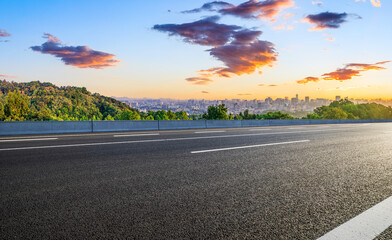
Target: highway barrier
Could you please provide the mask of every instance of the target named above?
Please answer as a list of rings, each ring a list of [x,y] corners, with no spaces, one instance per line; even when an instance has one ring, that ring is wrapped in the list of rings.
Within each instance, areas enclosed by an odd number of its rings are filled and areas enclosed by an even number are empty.
[[[192,120],[184,121],[180,120],[164,121],[60,121],[39,121],[7,122],[0,122],[0,135],[24,135],[47,134],[74,133],[109,132],[136,131],[161,130],[198,129],[209,128],[226,128],[249,127],[274,126],[299,125],[330,124],[374,123],[392,122],[392,119],[372,119],[368,120],[362,119],[347,119],[343,120],[325,119],[295,119],[291,120]]]

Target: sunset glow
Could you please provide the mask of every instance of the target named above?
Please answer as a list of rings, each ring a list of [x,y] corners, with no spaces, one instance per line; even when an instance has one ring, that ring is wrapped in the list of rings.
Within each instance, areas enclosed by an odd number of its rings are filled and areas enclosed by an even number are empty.
[[[392,98],[392,47],[389,42],[392,37],[392,31],[388,25],[392,20],[392,2],[376,0],[353,0],[333,1],[287,0],[179,1],[175,0],[159,1],[149,4],[142,0],[113,2],[105,1],[44,1],[37,3],[25,0],[6,0],[0,2],[0,8],[5,11],[0,17],[0,79],[19,82],[39,81],[50,82],[59,86],[80,86],[107,96],[138,98],[214,99],[256,99],[293,97],[298,93],[301,99],[307,96],[312,98],[323,97],[332,99],[337,95],[359,98]]]

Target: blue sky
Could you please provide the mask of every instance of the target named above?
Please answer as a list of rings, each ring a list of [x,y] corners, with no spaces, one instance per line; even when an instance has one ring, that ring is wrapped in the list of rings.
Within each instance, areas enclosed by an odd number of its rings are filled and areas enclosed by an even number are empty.
[[[392,1],[381,0],[381,7],[374,7],[370,0],[357,2],[354,0],[326,1],[320,6],[307,0],[293,0],[294,6],[283,8],[273,19],[246,19],[228,15],[221,15],[218,24],[235,25],[243,28],[262,31],[258,39],[274,43],[277,56],[272,67],[264,66],[253,72],[238,75],[234,72],[230,77],[212,76],[208,84],[196,85],[184,79],[197,76],[199,71],[216,67],[226,67],[225,63],[210,55],[208,51],[212,47],[186,43],[182,36],[174,36],[152,29],[154,25],[193,23],[208,16],[216,16],[220,13],[207,11],[191,14],[184,14],[180,11],[198,8],[209,1],[176,1],[172,0],[148,2],[139,0],[125,1],[59,1],[41,1],[3,0],[0,4],[3,13],[0,17],[0,29],[8,32],[10,37],[0,37],[0,75],[9,80],[23,82],[37,80],[51,82],[57,85],[85,86],[91,91],[111,96],[143,97],[156,98],[164,97],[179,98],[248,98],[283,97],[298,94],[314,97],[332,97],[336,95],[370,98],[377,97],[390,98],[392,91],[392,63],[386,63],[381,66],[386,69],[378,71],[368,71],[360,70],[360,76],[343,81],[323,80],[298,85],[297,81],[310,76],[320,78],[324,74],[332,72],[351,63],[372,64],[391,60],[392,47],[389,42],[392,37],[392,31],[388,24],[392,22]],[[92,68],[81,68],[75,65],[66,65],[59,57],[41,52],[34,51],[29,47],[42,45],[47,39],[42,38],[45,32],[59,38],[63,46],[87,46],[93,50],[113,55],[113,59],[120,61],[113,66],[100,69]],[[323,12],[348,13],[347,22],[343,23],[337,28],[329,28],[318,31],[309,31],[314,25],[302,20],[311,14],[318,14]],[[235,0],[227,2],[236,6],[244,2]],[[287,14],[294,14],[286,19]],[[286,29],[276,29],[280,26]]]

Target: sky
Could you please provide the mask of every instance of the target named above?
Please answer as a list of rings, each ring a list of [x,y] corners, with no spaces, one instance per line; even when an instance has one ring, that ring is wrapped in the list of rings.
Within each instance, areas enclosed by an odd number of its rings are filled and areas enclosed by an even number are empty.
[[[388,0],[271,0],[191,1],[169,0],[162,1],[128,0],[55,0],[1,0],[0,5],[0,79],[19,82],[39,81],[52,83],[59,86],[74,86],[85,87],[90,91],[109,96],[139,98],[212,99],[256,99],[293,97],[296,93],[302,98],[309,96],[313,98],[333,98],[337,95],[352,98],[392,98],[392,29],[390,25],[392,21],[392,1]]]

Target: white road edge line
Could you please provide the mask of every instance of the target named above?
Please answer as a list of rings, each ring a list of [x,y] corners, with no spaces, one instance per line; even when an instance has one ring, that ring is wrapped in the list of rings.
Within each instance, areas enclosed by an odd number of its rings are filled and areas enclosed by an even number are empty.
[[[157,133],[152,133],[150,134],[125,134],[113,135],[113,137],[129,137],[144,136],[156,136],[161,134]]]
[[[355,217],[343,224],[332,230],[318,239],[319,240],[334,240],[338,239],[353,240],[370,240],[375,238],[391,226],[392,226],[392,196],[377,204],[359,215]]]
[[[262,131],[271,130],[273,129],[267,128],[259,128],[257,129],[249,129],[249,131]]]
[[[219,130],[217,131],[202,131],[194,132],[196,134],[213,133],[220,133],[225,132],[227,131]]]
[[[223,148],[217,149],[201,150],[197,151],[193,151],[190,153],[194,154],[211,152],[224,151],[241,149],[252,148],[262,147],[269,146],[282,145],[287,144],[302,143],[311,141],[309,140],[301,140],[299,141],[282,142],[274,143],[262,144],[256,145],[252,145],[235,147]]]
[[[54,135],[50,134],[43,136],[45,135],[40,135],[28,137],[29,136],[20,137],[16,137],[0,138],[0,140],[4,140],[23,139],[29,139],[54,137],[59,137],[63,138],[70,137],[79,137],[87,136],[85,137],[96,136],[108,136],[116,134],[112,132],[113,133],[95,133],[69,134],[56,134]],[[144,133],[134,133],[135,134],[144,134]],[[145,133],[146,134],[151,134],[146,132]],[[119,135],[121,134],[119,133],[118,133]]]
[[[208,136],[198,137],[177,138],[161,139],[139,140],[130,141],[114,142],[91,143],[62,145],[40,146],[28,147],[10,148],[0,149],[0,151],[12,151],[21,150],[42,149],[57,148],[78,147],[89,146],[108,145],[123,144],[142,143],[159,142],[174,141],[189,140],[204,139],[219,138],[242,137],[254,136],[271,135],[288,134],[301,133],[320,132],[324,132],[327,130],[313,130],[309,131],[297,131],[281,132],[263,133],[247,134],[225,135]]]
[[[45,141],[52,140],[56,140],[59,138],[34,138],[36,139],[30,138],[26,138],[28,139],[12,139],[4,140],[0,140],[0,142],[20,142],[24,141],[22,142],[27,141]]]

